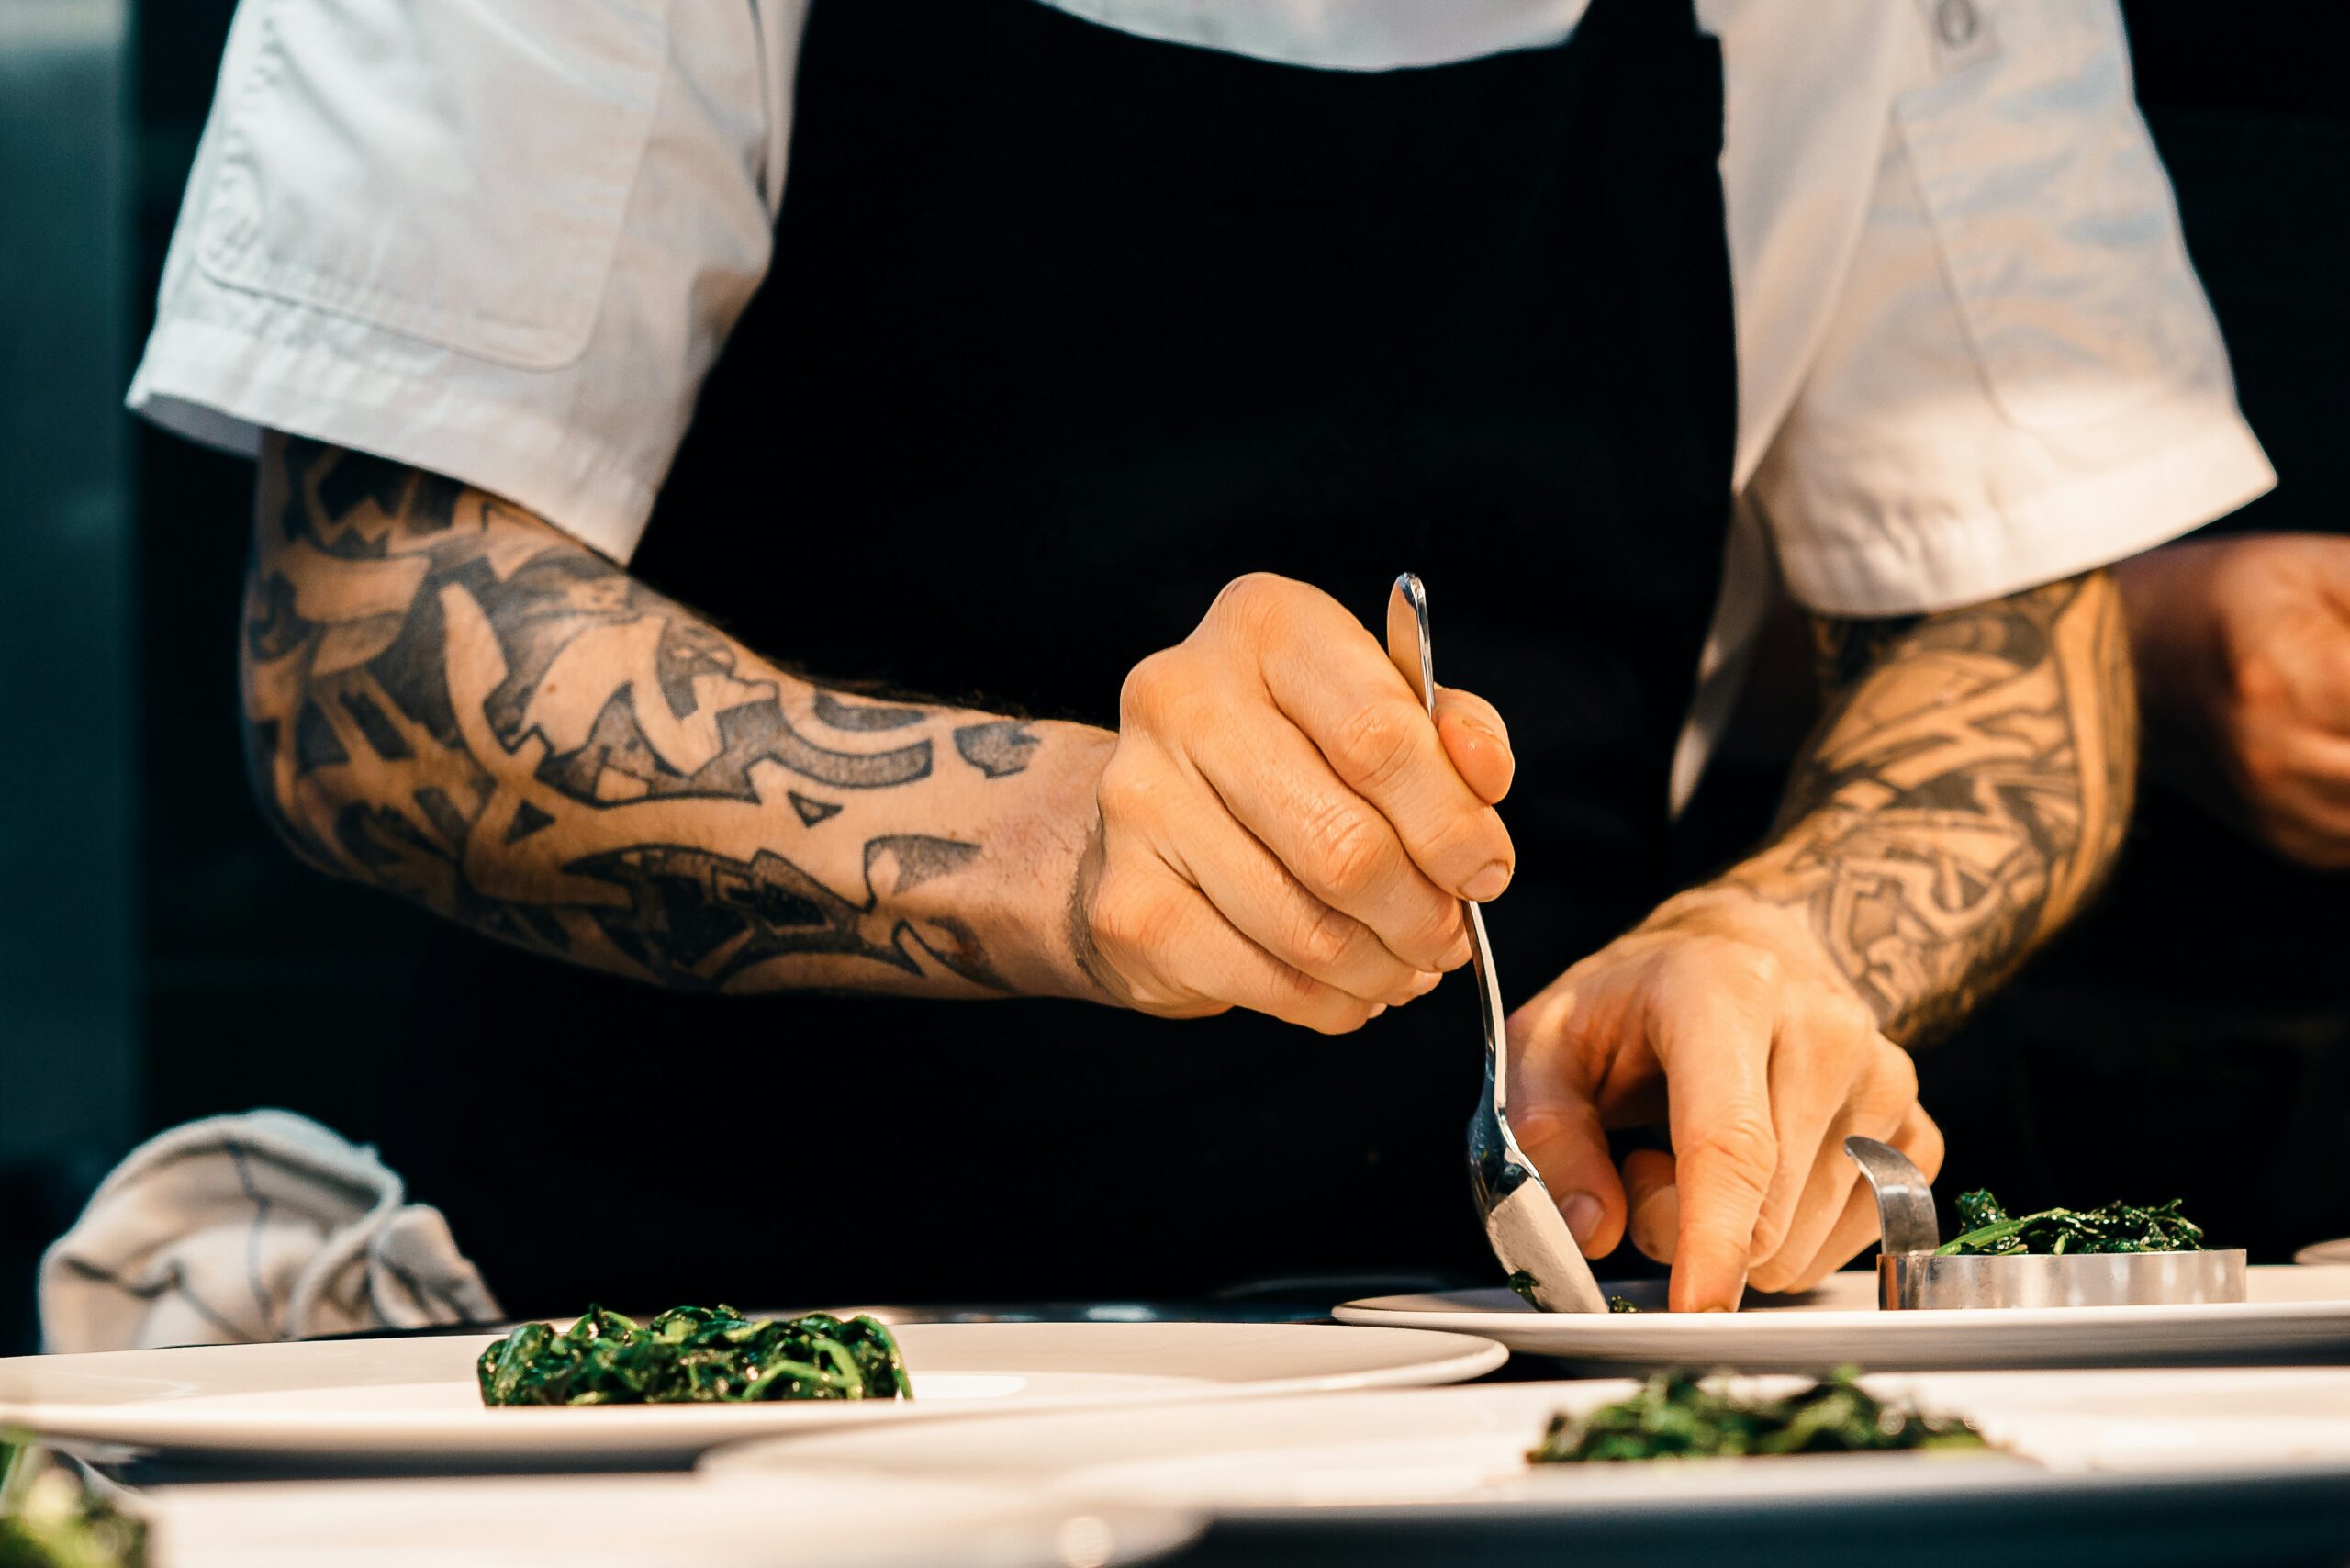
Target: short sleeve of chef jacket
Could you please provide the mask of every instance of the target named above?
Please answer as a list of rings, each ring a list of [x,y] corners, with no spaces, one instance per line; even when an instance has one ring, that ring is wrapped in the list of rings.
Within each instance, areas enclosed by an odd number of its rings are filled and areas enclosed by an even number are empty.
[[[514,498],[617,560],[632,554],[722,342],[767,270],[805,0],[243,0],[167,263],[156,323],[129,401],[163,426],[241,452],[271,427],[412,463]],[[1794,594],[1829,613],[1894,615],[1986,599],[2129,554],[2232,510],[2272,480],[2235,408],[2223,349],[2182,246],[2167,185],[2132,100],[2118,11],[2105,0],[1820,0],[1792,28],[1785,0],[1699,0],[1699,19],[1722,39],[1729,106],[1723,164],[1739,319],[1740,510],[1763,520]],[[1381,68],[1551,41],[1576,24],[1583,0],[1493,0],[1452,9],[1407,0],[1060,0],[1095,21],[1329,68]]]
[[[2121,17],[2113,5],[2088,0],[1932,0],[1891,39],[1898,56],[1874,183],[1855,239],[1784,417],[1769,433],[1744,497],[1767,522],[1789,590],[1815,611],[1861,617],[1920,612],[1988,599],[2129,556],[2238,508],[2274,484],[2273,471],[2238,412],[2225,350],[2183,241],[2170,188],[2135,103]]]
[[[233,451],[252,452],[264,427],[368,451],[459,478],[532,508],[602,553],[625,561],[637,542],[711,363],[767,267],[791,73],[803,0],[331,0],[240,6],[162,284],[158,319],[129,395],[130,406],[168,428]]]

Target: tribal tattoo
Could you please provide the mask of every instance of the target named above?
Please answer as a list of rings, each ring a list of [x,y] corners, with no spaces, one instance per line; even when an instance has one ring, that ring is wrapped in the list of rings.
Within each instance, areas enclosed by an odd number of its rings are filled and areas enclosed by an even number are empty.
[[[762,659],[531,514],[490,496],[406,466],[297,439],[272,438],[264,455],[242,639],[243,698],[257,793],[286,843],[317,868],[401,894],[515,946],[684,990],[845,986],[970,992],[1008,988],[976,933],[973,912],[941,899],[987,852],[958,828],[992,821],[972,792],[1024,772],[1043,741],[1024,723],[950,709],[878,701],[814,686]]]
[[[1830,707],[1797,763],[1772,845],[1728,876],[1729,884],[1774,905],[1798,910],[1890,1036],[1913,1042],[1946,1031],[2089,899],[2118,853],[2133,799],[2138,725],[2132,672],[2118,592],[2109,573],[2098,572],[1964,610],[1897,622],[1822,621],[1817,627]]]

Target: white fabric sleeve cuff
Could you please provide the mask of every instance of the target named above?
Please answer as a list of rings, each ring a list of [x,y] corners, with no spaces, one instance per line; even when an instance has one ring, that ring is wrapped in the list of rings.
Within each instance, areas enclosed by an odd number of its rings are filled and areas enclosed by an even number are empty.
[[[1902,509],[1877,498],[1904,494],[1897,485],[1873,492],[1865,476],[1849,470],[1832,496],[1819,486],[1804,498],[1765,496],[1765,502],[1835,510],[1863,523],[1851,530],[1808,527],[1797,537],[1778,529],[1778,558],[1789,589],[1800,603],[1819,613],[1861,617],[1926,613],[1988,600],[2127,558],[2187,533],[2241,507],[2274,487],[2276,475],[2248,426],[2231,409],[2212,410],[2193,428],[2149,443],[2134,462],[2092,473],[2044,492],[2008,497],[1986,492],[1975,508]]]
[[[237,455],[254,456],[264,428],[353,449],[460,479],[555,521],[581,543],[622,564],[632,555],[651,514],[656,487],[627,457],[533,410],[471,393],[456,379],[436,382],[408,376],[385,360],[345,357],[322,343],[296,346],[200,320],[166,319],[157,326],[129,391],[127,406],[166,430]]]

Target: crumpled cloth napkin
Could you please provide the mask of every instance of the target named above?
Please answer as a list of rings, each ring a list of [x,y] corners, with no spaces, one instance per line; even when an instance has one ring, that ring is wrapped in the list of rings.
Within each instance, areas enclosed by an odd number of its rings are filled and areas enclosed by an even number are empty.
[[[135,1150],[101,1183],[73,1226],[47,1250],[39,1269],[39,1303],[45,1350],[63,1352],[288,1339],[332,1333],[498,1320],[503,1313],[475,1266],[459,1251],[439,1210],[406,1202],[404,1182],[375,1155],[312,1120],[277,1109],[194,1121],[159,1135]]]

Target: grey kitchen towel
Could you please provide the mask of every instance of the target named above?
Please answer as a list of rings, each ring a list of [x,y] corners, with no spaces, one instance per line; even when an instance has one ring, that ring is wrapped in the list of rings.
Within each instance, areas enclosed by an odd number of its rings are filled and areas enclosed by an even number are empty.
[[[164,1132],[136,1149],[101,1183],[74,1226],[46,1251],[39,1272],[39,1299],[44,1346],[52,1352],[288,1339],[332,1333],[498,1320],[502,1312],[474,1265],[459,1251],[439,1210],[407,1202],[404,1183],[374,1152],[303,1116],[278,1109],[195,1121]]]

